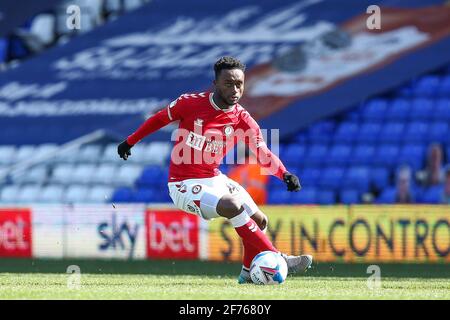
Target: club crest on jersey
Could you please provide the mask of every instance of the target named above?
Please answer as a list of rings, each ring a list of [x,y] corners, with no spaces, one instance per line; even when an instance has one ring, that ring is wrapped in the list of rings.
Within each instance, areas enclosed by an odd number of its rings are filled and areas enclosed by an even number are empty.
[[[224,128],[224,132],[225,136],[229,137],[230,136],[233,134],[234,130],[232,126],[225,126]]]
[[[192,193],[194,194],[198,194],[202,189],[201,185],[194,185],[192,188]]]

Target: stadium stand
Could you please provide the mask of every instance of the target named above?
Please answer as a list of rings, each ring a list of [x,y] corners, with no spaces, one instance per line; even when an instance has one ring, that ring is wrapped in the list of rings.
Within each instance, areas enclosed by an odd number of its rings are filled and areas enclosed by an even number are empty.
[[[449,135],[450,95],[448,88],[448,70],[442,74],[426,75],[401,88],[370,100],[348,112],[319,122],[282,142],[280,148],[281,158],[289,168],[300,176],[304,188],[300,193],[292,194],[284,192],[276,178],[272,177],[268,185],[269,193],[268,202],[272,204],[294,203],[305,204],[363,203],[365,195],[375,203],[395,203],[395,171],[401,164],[407,164],[416,173],[425,170],[427,147],[436,142],[443,146],[445,163],[449,163],[450,145]],[[63,155],[57,156],[28,170],[1,187],[0,202],[92,202],[96,201],[133,202],[163,202],[170,201],[166,191],[167,168],[171,142],[142,142],[133,149],[133,155],[125,165],[117,156],[117,144],[89,144]],[[7,167],[25,160],[58,150],[58,144],[49,144],[0,145],[0,152],[11,156],[0,158],[1,167]],[[420,180],[414,179],[414,190],[416,201],[424,203],[438,203],[443,186],[422,187]]]
[[[2,63],[7,63],[14,62],[14,67],[20,61],[56,45],[65,43],[79,34],[86,33],[105,23],[114,19],[121,15],[138,8],[146,3],[150,2],[150,0],[64,0],[59,3],[56,8],[38,14],[32,17],[12,34],[5,38],[0,38],[0,72],[2,69]],[[78,30],[71,30],[67,28],[67,8],[71,5],[79,6],[81,14],[80,19],[81,28]]]

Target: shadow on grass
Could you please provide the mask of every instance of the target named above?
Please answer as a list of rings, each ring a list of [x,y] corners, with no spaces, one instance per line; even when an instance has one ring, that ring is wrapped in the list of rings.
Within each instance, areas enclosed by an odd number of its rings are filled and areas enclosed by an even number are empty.
[[[202,261],[158,260],[131,261],[111,260],[67,259],[63,260],[41,259],[0,259],[0,273],[66,273],[67,268],[71,265],[76,265],[80,267],[82,273],[87,274],[142,274],[165,275],[192,275],[215,276],[227,276],[236,277],[240,271],[241,265],[237,263],[225,262],[206,262]],[[377,264],[380,268],[382,277],[411,278],[450,278],[450,264],[389,264]],[[372,264],[364,263],[348,264],[344,263],[317,263],[303,275],[307,277],[368,277],[367,267]]]

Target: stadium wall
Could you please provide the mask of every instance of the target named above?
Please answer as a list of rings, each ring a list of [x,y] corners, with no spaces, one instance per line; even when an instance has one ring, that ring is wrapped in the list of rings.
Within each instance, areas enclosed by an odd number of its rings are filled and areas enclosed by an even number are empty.
[[[0,207],[0,257],[41,258],[61,259],[66,258],[84,258],[130,260],[178,259],[187,260],[240,261],[242,253],[240,241],[230,224],[225,219],[217,219],[209,222],[167,206],[150,207],[140,204],[128,204],[114,206],[106,205],[34,205],[27,207]],[[356,205],[352,206],[267,206],[262,208],[269,218],[268,236],[281,251],[293,254],[299,252],[313,254],[318,262],[356,262],[431,263],[450,263],[450,206],[410,205],[378,206]]]

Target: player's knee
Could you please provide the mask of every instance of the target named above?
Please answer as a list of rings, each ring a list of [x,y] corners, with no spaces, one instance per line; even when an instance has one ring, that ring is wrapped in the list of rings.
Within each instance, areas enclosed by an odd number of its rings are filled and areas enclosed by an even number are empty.
[[[219,201],[217,207],[217,213],[222,216],[227,218],[231,218],[237,215],[242,212],[243,208],[242,209],[242,205],[240,202],[237,198],[230,195],[224,195]]]
[[[252,218],[261,230],[263,230],[267,227],[268,223],[268,217],[264,214],[261,212],[256,212],[252,217]]]
[[[267,216],[263,214],[263,217],[260,225],[259,226],[261,230],[265,230],[267,228],[268,224],[268,218]]]

